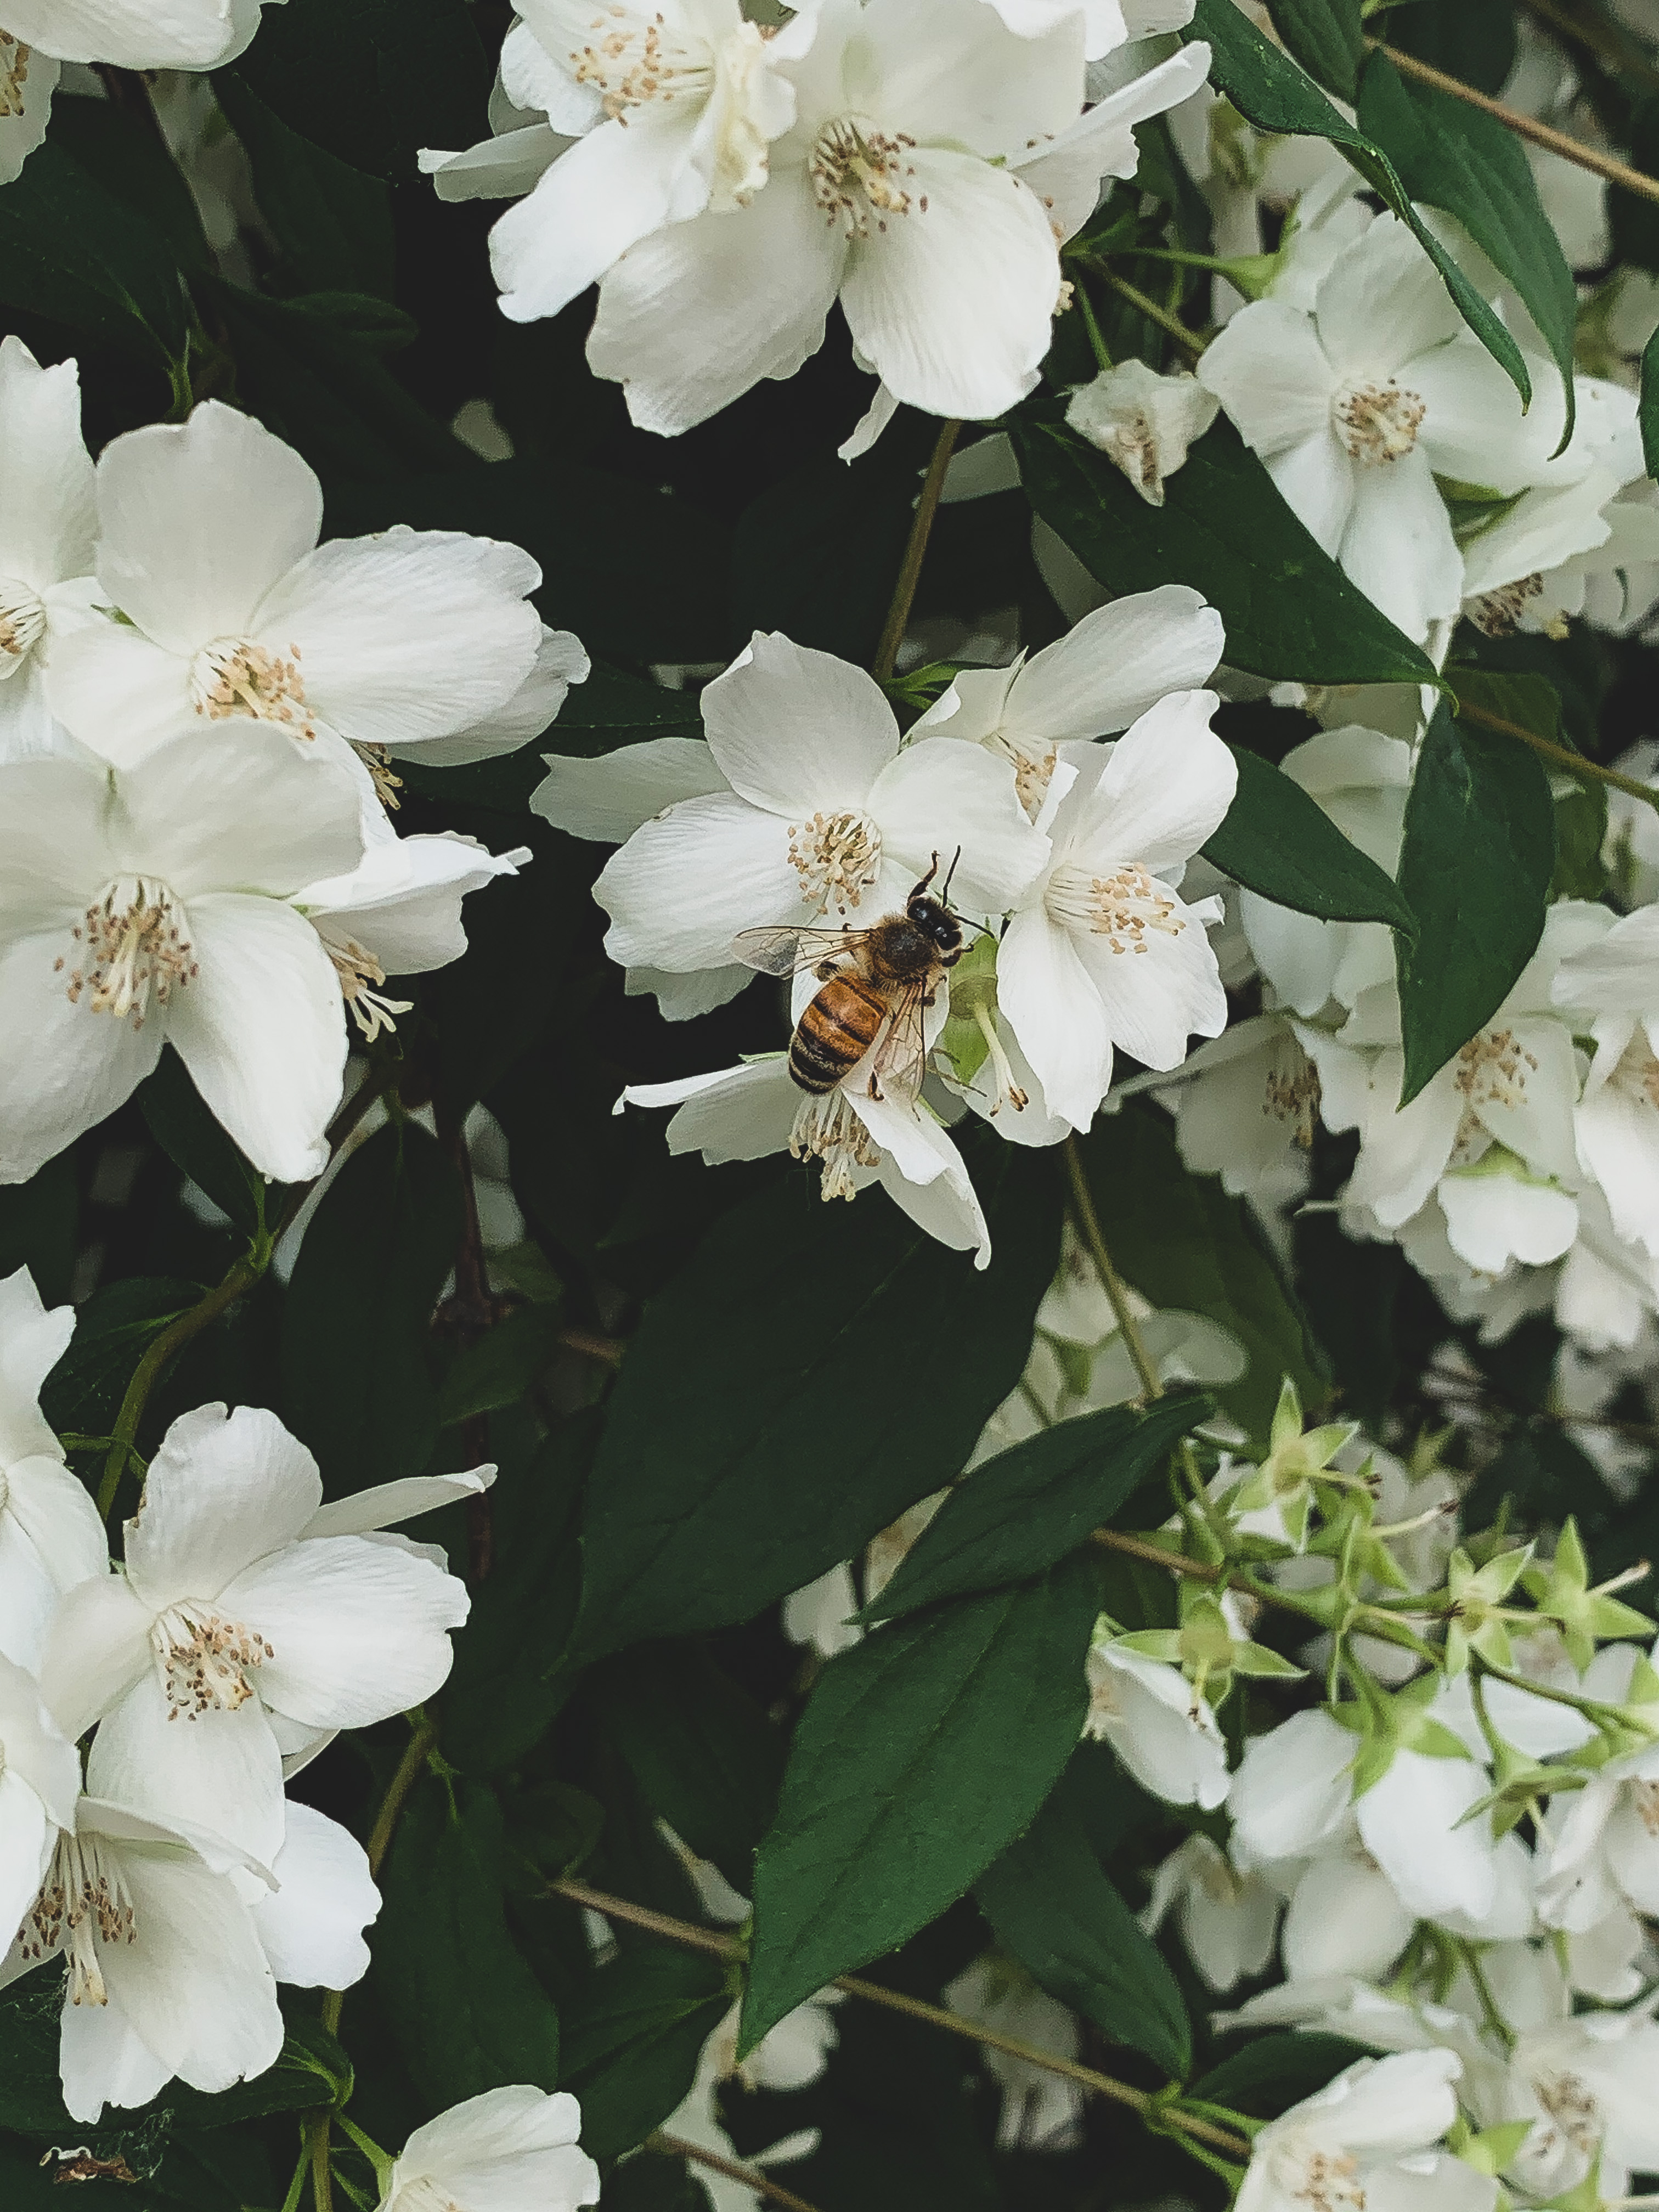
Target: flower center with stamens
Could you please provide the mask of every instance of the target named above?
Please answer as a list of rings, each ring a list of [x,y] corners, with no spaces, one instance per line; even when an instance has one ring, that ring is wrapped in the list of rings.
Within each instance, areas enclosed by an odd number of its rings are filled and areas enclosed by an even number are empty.
[[[72,2003],[107,2004],[108,1997],[99,1956],[99,1946],[136,1942],[135,1911],[121,1875],[118,1858],[97,1836],[59,1835],[45,1881],[16,1937],[23,1959],[34,1962],[64,1944],[69,1955],[69,1994]]]
[[[22,117],[25,102],[24,87],[27,81],[32,49],[9,32],[0,31],[0,118]]]
[[[189,690],[197,714],[213,720],[244,717],[280,724],[298,738],[314,739],[317,729],[307,705],[300,665],[301,648],[291,642],[288,659],[254,641],[227,638],[216,641],[198,652],[191,666]]]
[[[578,82],[589,85],[599,94],[606,118],[627,125],[630,112],[659,102],[707,100],[704,125],[712,140],[709,209],[726,212],[747,204],[769,178],[769,138],[787,125],[790,113],[764,60],[773,27],[744,21],[714,48],[678,43],[660,14],[641,15],[617,1],[592,18],[588,43],[568,54],[568,66]]]
[[[789,1142],[790,1155],[796,1159],[819,1158],[823,1161],[822,1199],[853,1199],[859,1189],[854,1170],[878,1166],[882,1152],[843,1093],[838,1089],[824,1095],[807,1097],[798,1109]]]
[[[1659,1059],[1655,1055],[1644,1031],[1639,1027],[1620,1059],[1612,1079],[1626,1097],[1638,1103],[1659,1109]]]
[[[821,915],[833,906],[843,917],[878,880],[881,854],[879,826],[856,809],[816,813],[801,824],[789,824],[789,861],[798,874],[803,902]]]
[[[1581,2152],[1588,2155],[1595,2151],[1601,2136],[1601,2118],[1595,2094],[1579,2077],[1568,2071],[1557,2075],[1541,2075],[1534,2078],[1532,2085],[1540,2102],[1561,2136]]]
[[[150,1644],[161,1679],[171,1721],[182,1713],[191,1718],[210,1711],[234,1711],[256,1693],[247,1675],[274,1655],[274,1648],[254,1632],[217,1613],[211,1606],[195,1601],[181,1601],[162,1612],[151,1625]]]
[[[67,995],[73,1005],[86,1002],[92,1012],[131,1018],[134,1030],[141,1028],[153,1002],[165,1007],[174,992],[198,973],[185,929],[184,911],[166,885],[142,878],[123,878],[112,884],[71,930],[73,950],[54,961],[54,972],[68,972]]]
[[[1650,1780],[1639,1780],[1631,1785],[1631,1795],[1637,1813],[1649,1835],[1659,1838],[1659,1782]]]
[[[1340,387],[1331,402],[1334,428],[1352,457],[1364,466],[1390,465],[1412,452],[1426,413],[1426,403],[1416,393],[1402,389],[1390,378],[1383,381],[1352,381]]]
[[[928,210],[926,193],[914,198],[907,181],[916,174],[908,157],[916,142],[907,135],[884,132],[863,118],[842,117],[826,124],[815,140],[807,167],[814,198],[832,227],[839,225],[849,239],[866,239],[887,228],[889,220]]]
[[[351,938],[336,938],[327,928],[319,924],[319,933],[336,969],[347,1008],[367,1042],[373,1042],[383,1030],[396,1032],[396,1015],[410,1011],[415,1002],[394,1000],[384,995],[378,988],[386,981],[386,973],[377,957]]]
[[[1523,1103],[1528,1074],[1537,1072],[1539,1062],[1508,1028],[1484,1030],[1461,1048],[1453,1065],[1455,1084],[1464,1103],[1452,1153],[1452,1165],[1466,1164],[1474,1146],[1486,1136],[1478,1119],[1479,1108],[1493,1105],[1514,1110]]]
[[[399,2185],[395,2200],[398,2212],[463,2212],[463,2208],[450,2197],[443,2185],[429,2176],[422,2176]]]
[[[1074,865],[1062,864],[1053,871],[1044,891],[1044,906],[1050,919],[1061,927],[1103,937],[1113,953],[1147,951],[1149,932],[1177,937],[1186,926],[1169,890],[1139,863],[1126,863],[1103,878]]]
[[[1466,609],[1470,620],[1484,635],[1495,637],[1511,635],[1518,629],[1531,601],[1542,596],[1545,581],[1541,573],[1534,572],[1477,596]],[[1567,635],[1565,623],[1560,624],[1559,635]],[[1556,634],[1546,623],[1546,634]]]
[[[1017,794],[1028,819],[1035,822],[1042,811],[1058,759],[1057,744],[1039,747],[999,731],[984,741],[988,749],[1009,761],[1014,767]]]
[[[1294,1142],[1304,1151],[1311,1149],[1314,1124],[1321,1097],[1321,1085],[1317,1069],[1293,1037],[1286,1036],[1276,1042],[1269,1061],[1265,1086],[1263,1114],[1293,1125]]]
[[[15,673],[46,629],[46,611],[40,595],[27,584],[14,578],[0,576],[0,681]],[[0,115],[6,112],[3,104],[3,77],[0,76]]]
[[[1318,2212],[1364,2212],[1366,2194],[1358,2183],[1357,2161],[1350,2154],[1323,2148],[1302,2134],[1295,2134],[1273,2146],[1269,2160],[1273,2179],[1285,2195],[1302,2202]]]

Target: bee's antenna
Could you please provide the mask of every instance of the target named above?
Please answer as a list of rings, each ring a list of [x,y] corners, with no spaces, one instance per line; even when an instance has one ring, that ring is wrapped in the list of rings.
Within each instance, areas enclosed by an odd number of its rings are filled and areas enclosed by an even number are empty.
[[[915,896],[927,890],[938,872],[939,855],[935,850],[931,855],[931,863],[928,871],[915,886],[911,896]]]
[[[951,885],[956,866],[961,857],[962,847],[958,845],[948,871],[939,896],[941,904],[948,908]],[[938,857],[935,854],[933,860],[936,870]]]

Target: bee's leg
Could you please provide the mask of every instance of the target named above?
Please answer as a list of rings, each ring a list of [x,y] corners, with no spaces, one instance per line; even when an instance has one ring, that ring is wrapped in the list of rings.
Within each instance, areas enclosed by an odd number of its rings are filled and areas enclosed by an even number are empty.
[[[868,1081],[867,1094],[872,1100],[880,1101],[884,1098],[884,1094],[880,1089],[878,1077],[872,1073]]]
[[[924,1008],[930,1009],[933,1007],[936,1003],[937,994],[935,991],[928,991],[923,997],[921,1002]]]

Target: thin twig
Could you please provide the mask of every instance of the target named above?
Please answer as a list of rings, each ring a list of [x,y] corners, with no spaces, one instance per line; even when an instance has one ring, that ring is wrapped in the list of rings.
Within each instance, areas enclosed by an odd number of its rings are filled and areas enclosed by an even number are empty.
[[[1638,196],[1659,203],[1659,180],[1585,145],[1563,132],[1516,110],[1401,49],[1368,39],[1372,50],[1385,52],[1401,73],[1487,113],[1513,132]]]
[[[1591,19],[1581,19],[1571,9],[1552,0],[1524,0],[1528,12],[1555,31],[1650,84],[1659,84],[1659,70],[1637,40],[1612,25]]]
[[[809,2202],[776,2183],[757,2167],[737,2162],[684,2139],[657,2130],[646,2139],[647,2149],[690,2160],[756,2191],[766,2198],[787,2209],[787,2212],[818,2212]]]
[[[592,1360],[619,1368],[626,1346],[622,1340],[578,1328],[559,1330],[556,1340],[559,1345]]]
[[[891,677],[905,633],[951,457],[963,425],[960,420],[948,419],[942,422],[922,488],[885,622],[871,670],[879,682]]]
[[[328,2114],[307,2120],[307,2131],[310,2141],[313,2191],[315,2212],[332,2212],[333,2200],[331,2159],[331,2131]]]
[[[481,1340],[495,1322],[496,1310],[491,1295],[471,1159],[463,1119],[446,1109],[438,1115],[438,1139],[454,1165],[462,1200],[461,1232],[455,1258],[455,1291],[434,1316],[434,1327],[463,1350]],[[465,1509],[468,1544],[468,1583],[475,1586],[488,1577],[493,1564],[494,1540],[492,1496],[487,1488],[468,1498]],[[477,1466],[490,1456],[490,1422],[487,1411],[471,1414],[461,1426],[461,1448],[465,1460]]]
[[[219,1285],[166,1328],[149,1346],[131,1379],[116,1421],[97,1496],[97,1510],[106,1520],[112,1510],[145,1407],[157,1380],[173,1356],[240,1297],[264,1273],[264,1267],[246,1255],[232,1267]]]
[[[1455,705],[1459,717],[1523,742],[1541,757],[1554,763],[1580,779],[1601,782],[1659,809],[1659,791],[1628,776],[1590,761],[1573,750],[1540,736],[1519,724],[1491,714],[1459,698]]]
[[[1102,1232],[1075,1133],[1067,1133],[1064,1146],[1076,1226],[1089,1250],[1148,1401],[1163,1396],[1164,1389],[1132,1310],[1125,1287],[1118,1276]]]
[[[1203,353],[1210,342],[1207,337],[1194,331],[1168,310],[1132,283],[1098,263],[1093,264],[1106,283],[1130,302],[1142,315],[1175,338],[1196,357]]]
[[[1070,2079],[1150,2118],[1156,2107],[1158,2123],[1186,2133],[1237,2159],[1249,2158],[1249,2146],[1242,2139],[1196,2116],[1164,2105],[1149,2093],[1041,2048],[1004,2035],[968,2018],[862,1978],[845,1975],[835,1978],[834,1985],[854,1996],[925,2021],[948,2033]],[[550,1892],[682,1945],[726,1958],[741,1958],[744,1948],[736,1937],[722,1936],[600,1891],[576,1879],[563,1876],[548,1884]]]

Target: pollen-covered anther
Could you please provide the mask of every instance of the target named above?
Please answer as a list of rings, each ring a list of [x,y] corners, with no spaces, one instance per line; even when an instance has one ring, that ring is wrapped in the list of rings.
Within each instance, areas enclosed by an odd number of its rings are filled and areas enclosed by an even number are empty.
[[[174,992],[198,973],[180,908],[166,886],[141,878],[118,879],[86,909],[81,921],[71,929],[72,951],[54,961],[55,972],[69,971],[67,994],[72,1005],[86,1001],[91,1012],[131,1018],[134,1030],[141,1028],[153,1002],[166,1006]]]
[[[788,825],[789,861],[799,875],[802,899],[821,915],[833,906],[841,915],[858,906],[863,895],[878,881],[882,842],[878,826],[857,810],[816,812],[802,823]]]
[[[185,1600],[167,1608],[152,1623],[150,1645],[159,1669],[172,1721],[182,1713],[191,1718],[210,1711],[234,1711],[256,1693],[247,1676],[274,1654],[274,1648],[255,1632],[224,1618],[206,1604]]]
[[[1276,2177],[1286,2194],[1310,2207],[1310,2212],[1364,2212],[1365,2191],[1358,2183],[1357,2160],[1348,2153],[1326,2150],[1294,2136],[1279,2150],[1275,2158]]]
[[[32,55],[31,48],[9,33],[0,31],[0,118],[21,118],[24,111],[24,90]]]
[[[908,159],[916,143],[909,135],[884,132],[861,118],[841,118],[825,125],[815,141],[808,163],[814,198],[830,224],[840,224],[849,238],[865,238],[886,228],[888,219],[909,214],[914,199],[905,180],[915,175],[915,165]],[[914,202],[920,213],[927,211],[925,194]]]
[[[316,737],[315,724],[306,700],[299,646],[290,642],[288,659],[252,640],[222,639],[201,649],[191,667],[190,691],[197,714],[212,720],[243,717],[280,724],[295,736],[310,741]]]
[[[15,672],[45,633],[47,623],[46,611],[40,596],[28,584],[10,577],[0,577],[0,679]],[[0,49],[0,114],[4,114],[3,49]]]
[[[881,1153],[865,1125],[840,1090],[805,1099],[797,1112],[789,1142],[790,1155],[796,1159],[819,1158],[823,1161],[822,1199],[853,1199],[857,1193],[856,1168],[873,1169],[880,1164]]]
[[[401,803],[398,795],[404,787],[404,779],[392,769],[391,754],[385,746],[354,742],[352,750],[368,769],[378,799],[387,811],[399,811]]]
[[[1103,878],[1072,865],[1055,868],[1045,891],[1045,905],[1051,919],[1062,927],[1084,929],[1103,939],[1113,953],[1145,953],[1149,948],[1149,933],[1178,936],[1187,925],[1173,897],[1141,863],[1127,863]]]
[[[629,111],[657,100],[665,100],[692,89],[708,89],[713,72],[696,57],[665,40],[665,21],[661,12],[647,18],[617,5],[592,21],[590,43],[569,54],[567,65],[577,82],[590,85],[599,94],[606,118],[626,125]]]
[[[1304,1151],[1311,1149],[1315,1121],[1322,1093],[1317,1068],[1299,1047],[1291,1043],[1288,1052],[1275,1054],[1267,1074],[1263,1114],[1292,1125],[1295,1143]]]
[[[1425,402],[1416,393],[1401,388],[1391,377],[1383,382],[1350,383],[1342,388],[1332,403],[1334,428],[1352,458],[1365,465],[1389,465],[1412,452],[1427,410]]]
[[[69,1994],[72,2003],[103,2005],[109,2000],[99,1956],[100,1946],[133,1943],[137,1938],[134,1909],[113,1854],[105,1855],[97,1838],[64,1833],[58,1838],[45,1881],[17,1936],[21,1957],[32,1963],[65,1944],[69,1954]]]
[[[1469,620],[1485,635],[1494,637],[1512,635],[1518,628],[1532,601],[1540,597],[1545,587],[1542,573],[1535,572],[1477,596],[1466,608]]]
[[[395,1000],[385,995],[380,988],[386,981],[385,969],[375,956],[351,938],[337,939],[324,933],[324,943],[337,974],[347,1008],[367,1042],[374,1042],[382,1030],[396,1032],[396,1016],[410,1011],[414,1002]]]
[[[1014,768],[1017,795],[1028,819],[1035,822],[1042,809],[1059,757],[1057,744],[1029,745],[999,731],[988,743],[988,749],[1008,759]]]
[[[1532,2085],[1540,2105],[1561,2136],[1583,2154],[1593,2154],[1601,2144],[1601,2117],[1595,2094],[1580,2077],[1570,2072],[1535,2076]]]

